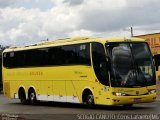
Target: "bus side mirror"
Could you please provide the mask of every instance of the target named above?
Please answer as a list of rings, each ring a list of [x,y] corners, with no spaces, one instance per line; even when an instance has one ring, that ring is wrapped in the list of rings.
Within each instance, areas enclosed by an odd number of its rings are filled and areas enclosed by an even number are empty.
[[[156,71],[160,70],[159,69],[159,61],[157,56],[154,56],[153,59],[154,59],[154,63]]]
[[[157,71],[159,70],[159,66],[157,65],[155,65],[156,72]]]

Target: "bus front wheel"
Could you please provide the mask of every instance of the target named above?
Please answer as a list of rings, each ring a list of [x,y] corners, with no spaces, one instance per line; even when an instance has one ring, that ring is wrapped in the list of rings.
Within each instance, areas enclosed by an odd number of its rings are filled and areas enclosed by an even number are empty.
[[[87,97],[87,101],[86,102],[89,107],[93,107],[94,105],[94,96],[91,94],[90,93]]]
[[[92,108],[94,107],[94,98],[93,94],[89,91],[86,91],[84,94],[83,99],[83,103],[87,105],[87,107]]]
[[[36,105],[37,104],[37,100],[35,92],[32,88],[29,92],[29,100],[31,105]]]

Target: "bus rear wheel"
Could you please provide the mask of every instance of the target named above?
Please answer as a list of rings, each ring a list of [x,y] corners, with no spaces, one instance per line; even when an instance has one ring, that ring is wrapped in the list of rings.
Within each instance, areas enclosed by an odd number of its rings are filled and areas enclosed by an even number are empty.
[[[20,89],[19,94],[19,98],[21,103],[25,105],[28,103],[27,98],[26,100],[26,95],[24,89]]]
[[[29,92],[29,101],[31,105],[36,105],[37,104],[37,100],[36,96],[35,91],[31,89]]]

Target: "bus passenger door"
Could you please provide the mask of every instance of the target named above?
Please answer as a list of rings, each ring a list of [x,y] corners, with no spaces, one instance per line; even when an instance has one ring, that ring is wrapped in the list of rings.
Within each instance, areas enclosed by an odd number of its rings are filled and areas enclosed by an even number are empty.
[[[103,44],[97,43],[92,43],[92,60],[93,64],[94,72],[96,76],[95,93],[96,91],[96,100],[98,104],[105,104],[107,100],[107,102],[108,102],[110,98],[109,97],[109,71],[110,65],[106,57],[105,49],[104,48]],[[105,99],[103,98],[106,97]]]

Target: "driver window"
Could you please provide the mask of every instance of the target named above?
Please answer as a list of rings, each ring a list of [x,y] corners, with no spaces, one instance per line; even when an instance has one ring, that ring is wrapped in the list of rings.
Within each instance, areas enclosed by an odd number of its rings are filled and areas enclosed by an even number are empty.
[[[93,63],[94,71],[97,77],[101,84],[102,83],[104,85],[109,85],[109,81],[108,68],[106,58],[104,47],[102,44],[98,43],[92,43],[92,59]]]

